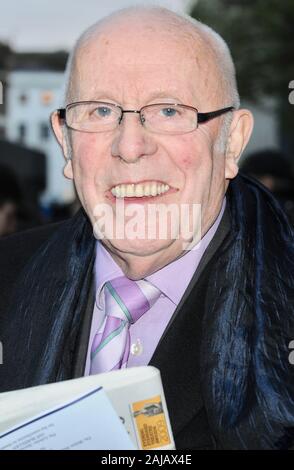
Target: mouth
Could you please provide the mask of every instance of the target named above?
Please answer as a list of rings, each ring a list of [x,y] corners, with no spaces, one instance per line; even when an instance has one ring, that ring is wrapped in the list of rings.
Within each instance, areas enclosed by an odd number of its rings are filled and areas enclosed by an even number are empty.
[[[110,188],[108,192],[113,200],[118,199],[122,199],[126,200],[130,202],[132,201],[141,202],[148,200],[154,199],[165,195],[177,191],[177,189],[172,187],[166,183],[161,181],[153,180],[148,180],[135,183],[124,183],[116,185]]]

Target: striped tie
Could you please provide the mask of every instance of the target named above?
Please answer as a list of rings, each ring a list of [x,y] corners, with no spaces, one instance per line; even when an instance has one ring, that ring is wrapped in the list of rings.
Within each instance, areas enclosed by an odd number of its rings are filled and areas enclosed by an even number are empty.
[[[96,374],[126,367],[130,349],[130,336],[129,329],[130,325],[136,322],[143,314],[149,310],[159,297],[161,292],[154,286],[146,280],[133,281],[123,276],[121,276],[105,283],[104,287],[105,299],[105,318],[99,330],[94,338],[91,350],[91,363],[90,374]]]

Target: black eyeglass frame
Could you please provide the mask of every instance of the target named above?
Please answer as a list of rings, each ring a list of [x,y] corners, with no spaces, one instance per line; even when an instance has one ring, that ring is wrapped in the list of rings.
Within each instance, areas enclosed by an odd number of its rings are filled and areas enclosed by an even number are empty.
[[[180,107],[193,110],[197,115],[197,126],[194,130],[198,129],[198,124],[206,122],[216,117],[223,115],[223,114],[234,110],[236,108],[233,106],[226,107],[218,110],[204,113],[200,113],[197,109],[191,106],[178,103],[154,103],[147,105],[143,106],[140,110],[130,110],[128,109],[124,110],[121,106],[114,103],[110,103],[101,101],[79,101],[77,102],[69,103],[66,107],[62,108],[58,108],[56,111],[58,115],[59,119],[64,120],[67,126],[73,130],[77,130],[69,125],[66,121],[66,113],[69,108],[76,105],[83,104],[94,104],[94,103],[114,106],[120,109],[121,113],[121,117],[118,124],[120,124],[122,120],[124,113],[133,113],[140,114],[140,120],[142,125],[144,125],[144,121],[141,115],[142,110],[155,105],[161,105],[180,106]],[[83,131],[85,132],[94,133],[100,131]]]

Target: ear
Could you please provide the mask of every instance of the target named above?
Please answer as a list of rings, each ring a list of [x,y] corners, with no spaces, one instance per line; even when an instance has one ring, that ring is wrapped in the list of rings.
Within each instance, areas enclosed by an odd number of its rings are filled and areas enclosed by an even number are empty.
[[[238,161],[244,150],[250,138],[252,132],[254,121],[253,115],[249,110],[245,109],[240,109],[235,111],[234,110],[234,115],[233,120],[230,127],[230,132],[227,145],[225,159],[226,157],[225,166],[225,179],[233,179],[237,175],[238,171]]]
[[[73,180],[73,173],[72,162],[70,157],[70,153],[67,140],[65,136],[66,131],[64,127],[65,125],[63,121],[59,116],[57,111],[54,111],[51,115],[51,125],[57,141],[61,147],[66,162],[63,171],[64,176],[69,179]]]

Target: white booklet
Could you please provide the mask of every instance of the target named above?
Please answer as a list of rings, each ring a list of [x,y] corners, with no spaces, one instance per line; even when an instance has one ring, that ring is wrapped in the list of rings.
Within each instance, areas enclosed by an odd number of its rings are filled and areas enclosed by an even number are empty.
[[[126,449],[174,449],[174,443],[159,370],[150,366],[131,368],[45,385],[0,394],[0,450],[25,449],[99,449],[103,450]]]

